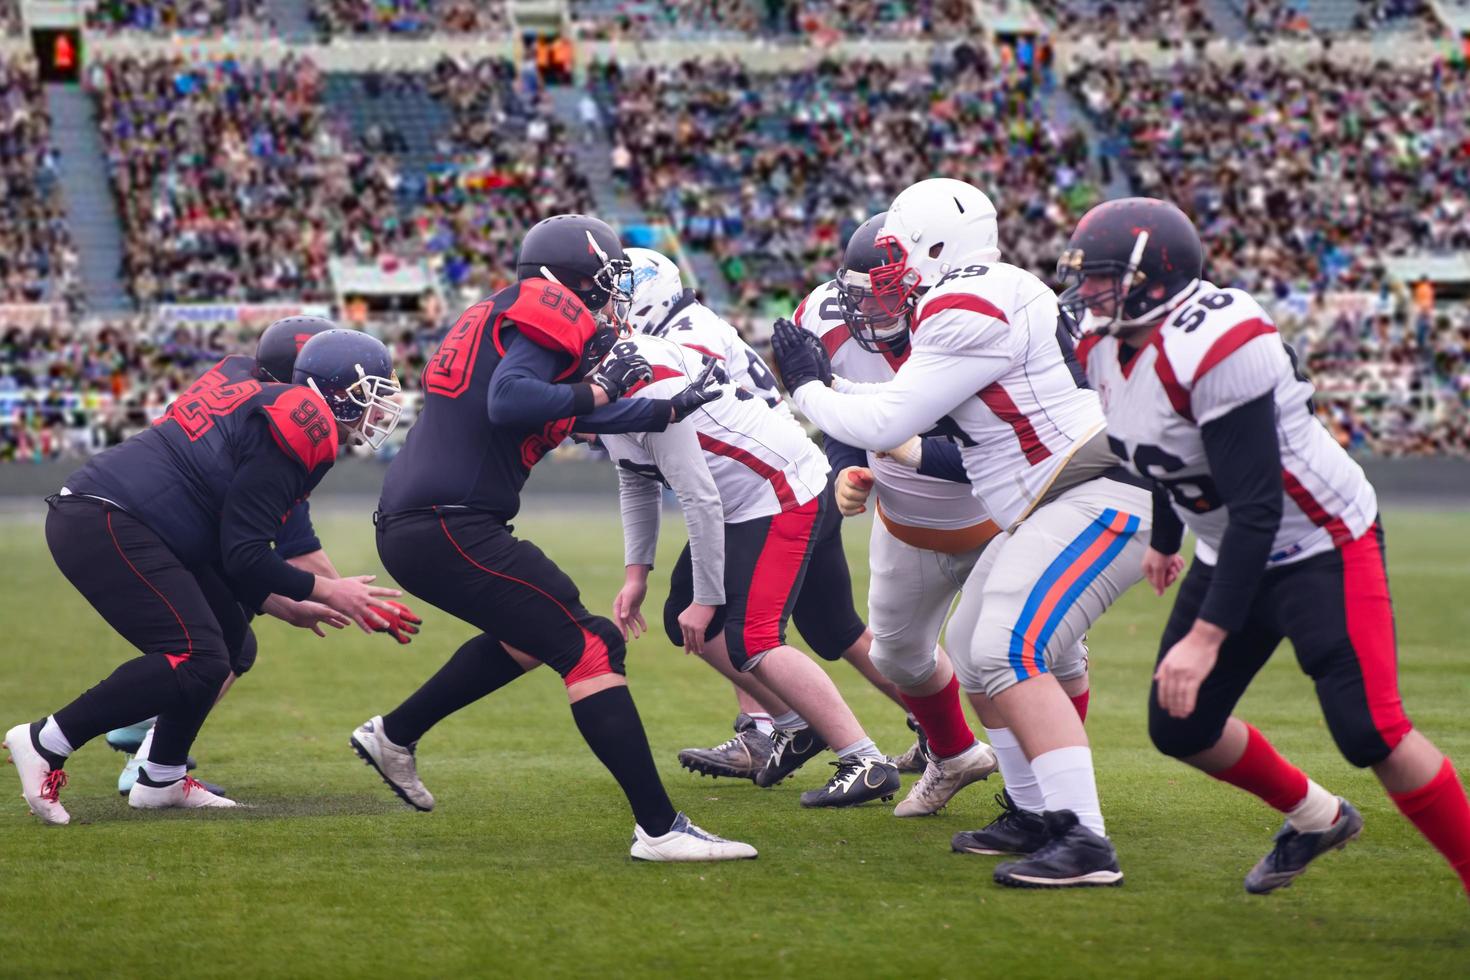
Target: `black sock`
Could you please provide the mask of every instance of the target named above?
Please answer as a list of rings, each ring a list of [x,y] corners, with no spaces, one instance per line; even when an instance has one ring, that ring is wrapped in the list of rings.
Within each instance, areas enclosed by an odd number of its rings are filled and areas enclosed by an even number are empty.
[[[46,761],[52,770],[58,770],[64,768],[67,757],[58,755],[46,749],[40,741],[40,733],[46,722],[44,718],[29,725],[29,732],[33,747]]]
[[[136,657],[118,666],[113,673],[53,715],[75,751],[93,738],[110,730],[134,724],[140,719],[152,717],[178,704],[182,695],[174,670],[162,654]]]
[[[384,736],[399,746],[411,745],[442,719],[489,694],[522,675],[525,671],[492,636],[482,634],[464,643],[443,667],[398,707],[384,717]]]
[[[670,830],[677,814],[660,781],[637,710],[626,685],[620,685],[596,693],[571,704],[573,717],[582,735],[597,757],[616,779],[628,799],[638,825],[650,836],[661,836]]]

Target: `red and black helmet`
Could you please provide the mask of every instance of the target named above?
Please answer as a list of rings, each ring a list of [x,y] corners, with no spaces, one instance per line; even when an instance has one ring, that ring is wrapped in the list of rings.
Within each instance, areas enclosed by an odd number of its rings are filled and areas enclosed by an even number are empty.
[[[625,325],[632,295],[632,263],[626,256],[616,232],[603,221],[587,215],[565,214],[546,218],[534,225],[524,236],[517,259],[517,279],[522,280],[536,278],[547,279],[572,290],[595,317],[601,317],[610,300],[613,304],[612,318],[615,326]]]
[[[842,263],[835,280],[842,316],[853,339],[863,349],[879,353],[900,354],[908,343],[909,335],[907,320],[911,309],[907,304],[900,304],[897,314],[879,297],[875,295],[871,274],[873,270],[890,262],[890,250],[878,246],[877,241],[883,230],[888,213],[882,212],[867,220],[854,231],[847,242]]]
[[[336,328],[336,324],[326,318],[307,315],[297,315],[276,320],[263,331],[258,340],[255,356],[260,380],[290,384],[297,355],[306,342],[319,333]]]
[[[1056,279],[1065,289],[1058,304],[1079,322],[1083,333],[1147,326],[1161,319],[1191,295],[1202,277],[1203,249],[1199,235],[1189,218],[1171,202],[1150,198],[1124,198],[1097,205],[1081,218],[1057,264]],[[1108,286],[1097,284],[1106,278]]]

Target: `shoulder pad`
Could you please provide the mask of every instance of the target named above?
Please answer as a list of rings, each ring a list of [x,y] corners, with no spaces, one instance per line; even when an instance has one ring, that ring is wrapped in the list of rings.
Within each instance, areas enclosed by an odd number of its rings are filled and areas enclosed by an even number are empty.
[[[255,358],[247,355],[236,354],[227,356],[217,363],[212,370],[219,373],[225,382],[235,382],[249,380],[258,380],[258,364]]]
[[[1188,387],[1248,342],[1258,337],[1276,333],[1276,327],[1266,312],[1249,293],[1233,289],[1210,289],[1183,305],[1160,331],[1163,350],[1180,381]]]
[[[835,356],[851,336],[842,315],[839,296],[835,280],[830,280],[815,288],[798,306],[793,317],[796,325],[820,338],[829,357]]]
[[[703,370],[703,364],[698,362],[700,355],[696,350],[686,355],[685,347],[665,338],[639,334],[618,342],[610,353],[615,356],[621,353],[636,353],[644,357],[652,369],[652,381],[637,384],[626,393],[625,398],[642,393],[643,397],[660,397],[649,390],[663,380],[676,379],[687,383],[689,376],[686,369]],[[695,360],[695,364],[686,365],[686,360]]]
[[[1089,333],[1076,342],[1074,353],[1084,375],[1088,375],[1088,360],[1092,353],[1106,337],[1099,333]]]
[[[506,352],[501,336],[502,327],[509,321],[530,341],[552,351],[569,355],[574,360],[557,381],[569,377],[579,365],[583,350],[596,328],[593,316],[571,290],[543,279],[528,279],[508,287],[496,296],[496,313],[492,335],[497,351],[502,355]]]
[[[276,443],[286,455],[299,463],[310,473],[324,465],[330,467],[335,460],[338,448],[337,428],[334,417],[319,394],[305,386],[270,384],[265,386],[267,397],[263,412]]]

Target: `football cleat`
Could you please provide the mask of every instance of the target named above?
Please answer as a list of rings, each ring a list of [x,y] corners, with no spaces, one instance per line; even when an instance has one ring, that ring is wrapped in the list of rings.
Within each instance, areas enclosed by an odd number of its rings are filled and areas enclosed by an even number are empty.
[[[956,833],[952,839],[952,851],[985,855],[1029,855],[1044,846],[1050,839],[1042,815],[1017,808],[1007,792],[994,796],[1002,811],[992,822],[982,829]]]
[[[906,774],[923,773],[928,766],[928,759],[924,752],[923,740],[916,740],[914,744],[906,751],[890,760],[898,769],[900,773]]]
[[[837,770],[823,787],[801,794],[802,807],[851,807],[876,799],[890,800],[901,786],[900,776],[895,766],[881,756],[844,759],[832,764]]]
[[[1042,816],[1050,839],[1039,849],[1022,860],[998,864],[994,871],[994,880],[1001,885],[1022,888],[1050,888],[1121,885],[1123,880],[1115,849],[1109,840],[1082,826],[1070,810],[1047,811]]]
[[[383,722],[381,716],[376,716],[357,728],[350,737],[349,744],[355,753],[378,772],[384,783],[405,803],[416,810],[427,812],[433,809],[435,800],[420,780],[416,768],[416,742],[406,747],[395,745],[382,734]]]
[[[132,725],[112,730],[106,733],[105,739],[108,746],[117,751],[129,754],[136,754],[141,745],[144,738],[155,723],[156,718],[150,718]]]
[[[1361,813],[1349,802],[1339,797],[1340,811],[1337,819],[1332,826],[1321,832],[1298,832],[1288,821],[1274,837],[1275,847],[1251,869],[1244,881],[1247,892],[1254,894],[1266,894],[1291,884],[1294,879],[1303,873],[1314,859],[1331,850],[1345,848],[1348,843],[1360,836],[1364,822]]]
[[[32,725],[23,723],[12,728],[6,734],[3,747],[9,750],[11,759],[20,777],[22,794],[31,812],[48,825],[67,825],[70,820],[69,814],[59,802],[59,791],[66,786],[68,779],[64,769],[53,769],[33,741]]]
[[[123,769],[119,775],[117,784],[119,795],[127,796],[136,782],[139,774],[141,763],[136,755],[130,755]]]
[[[809,728],[796,729],[777,729],[772,738],[771,754],[766,764],[753,779],[757,786],[768,787],[776,785],[797,770],[810,759],[826,749],[826,745],[818,735]]]
[[[129,805],[136,809],[199,808],[234,808],[238,805],[235,801],[212,792],[196,779],[188,775],[165,785],[153,785],[144,774],[135,782],[128,796]]]
[[[695,862],[752,859],[757,857],[756,849],[745,843],[727,840],[707,832],[695,825],[681,811],[667,833],[656,837],[649,835],[635,824],[634,834],[630,850],[631,857],[636,860],[667,862]]]
[[[688,770],[715,777],[724,776],[754,781],[772,755],[772,739],[759,731],[750,717],[741,713],[736,723],[736,735],[718,746],[708,749],[685,749],[678,753],[678,762]]]
[[[941,809],[964,787],[974,782],[985,779],[998,769],[998,760],[991,747],[978,740],[962,754],[945,759],[931,757],[922,777],[912,786],[907,796],[895,807],[894,814],[900,817],[931,815]]]

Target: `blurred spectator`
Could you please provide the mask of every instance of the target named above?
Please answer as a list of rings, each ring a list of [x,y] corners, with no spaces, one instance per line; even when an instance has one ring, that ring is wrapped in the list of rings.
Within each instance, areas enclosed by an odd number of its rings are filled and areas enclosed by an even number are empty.
[[[1213,36],[1215,29],[1205,11],[1203,0],[1031,0],[1032,4],[1055,24],[1061,34],[1072,37],[1086,37],[1103,41],[1152,39],[1176,45]],[[1247,7],[1257,0],[1245,0]]]
[[[979,29],[972,0],[755,0],[571,0],[571,17],[582,36],[606,39],[703,38],[715,37],[809,35],[818,39],[845,35],[889,39],[950,38]]]
[[[77,298],[77,259],[67,231],[58,185],[58,158],[50,143],[50,121],[33,57],[25,55],[14,58],[0,58],[0,302],[24,303],[69,301]]]
[[[107,32],[140,31],[158,34],[188,33],[193,34],[217,34],[242,30],[254,34],[265,33],[270,23],[265,0],[95,0],[85,12],[88,29]]]
[[[23,25],[19,5],[19,0],[0,0],[0,35],[17,35],[22,33]]]
[[[506,33],[510,27],[504,0],[316,0],[311,11],[312,21],[328,36],[396,35],[417,36],[440,32],[460,34],[479,33]]]

